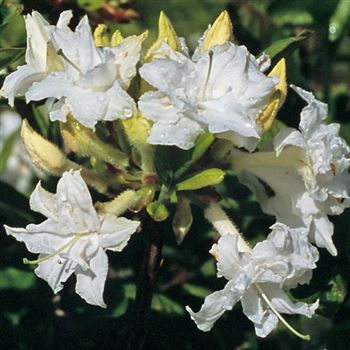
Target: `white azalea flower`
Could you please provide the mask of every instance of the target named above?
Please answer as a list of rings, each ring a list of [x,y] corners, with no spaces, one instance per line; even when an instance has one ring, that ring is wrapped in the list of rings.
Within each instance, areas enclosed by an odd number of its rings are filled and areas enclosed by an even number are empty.
[[[272,232],[265,241],[259,243],[250,251],[239,249],[239,234],[229,234],[222,236],[212,248],[211,252],[217,260],[217,276],[226,278],[228,282],[223,290],[215,292],[205,298],[204,304],[198,312],[194,312],[187,306],[187,310],[201,331],[209,331],[220,316],[227,310],[231,310],[237,302],[241,301],[244,314],[254,323],[256,334],[261,337],[265,337],[277,326],[278,320],[282,321],[293,333],[301,337],[307,338],[296,331],[282,318],[281,313],[290,314],[299,314],[311,317],[318,306],[318,302],[310,305],[301,302],[292,303],[284,290],[294,287],[298,284],[308,283],[311,277],[311,269],[315,268],[318,255],[317,249],[308,242],[307,229],[290,229],[285,225],[278,223],[272,226]]]
[[[336,255],[337,251],[332,241],[333,225],[328,218],[328,215],[340,214],[350,204],[348,191],[350,183],[348,147],[343,139],[338,136],[339,130],[339,124],[326,124],[322,121],[327,117],[327,109],[325,104],[315,99],[313,95],[297,87],[293,87],[299,95],[305,99],[308,103],[301,113],[300,130],[285,127],[274,139],[275,152],[260,152],[250,155],[233,153],[232,159],[234,168],[238,170],[244,170],[240,176],[241,181],[247,185],[257,196],[262,208],[265,212],[276,216],[277,220],[293,227],[305,226],[310,228],[310,238],[317,246],[327,248],[331,254]],[[269,196],[264,185],[257,179],[261,180],[273,190],[274,194]]]
[[[130,237],[139,226],[139,222],[117,217],[109,214],[99,215],[95,210],[87,187],[77,170],[64,173],[57,186],[57,194],[52,194],[44,190],[39,183],[30,198],[30,205],[33,210],[49,218],[40,224],[30,224],[25,228],[17,228],[5,227],[7,234],[14,236],[17,240],[25,243],[27,248],[30,252],[40,254],[38,260],[25,262],[39,265],[35,270],[36,275],[47,282],[56,294],[63,288],[63,284],[73,273],[77,276],[76,291],[87,303],[104,307],[103,293],[108,267],[108,259],[105,250],[121,251],[126,245]]]
[[[25,22],[27,34],[27,49],[25,59],[27,64],[19,67],[16,71],[7,76],[5,80],[0,94],[8,99],[10,105],[14,106],[14,98],[17,96],[23,96],[33,83],[42,80],[55,65],[60,65],[59,58],[53,54],[52,48],[49,44],[50,40],[49,31],[50,24],[37,12],[33,11],[31,15],[29,13],[25,18]]]
[[[162,58],[158,58],[140,68],[140,74],[146,81],[158,90],[145,93],[140,99],[139,106],[145,117],[155,121],[148,140],[150,144],[175,145],[183,149],[188,149],[192,147],[197,136],[204,131],[208,131],[222,137],[230,139],[237,145],[252,150],[260,136],[260,127],[256,122],[259,113],[267,103],[269,97],[277,82],[275,78],[266,77],[260,70],[257,61],[244,46],[237,46],[230,42],[216,46],[202,54],[197,53],[195,59],[191,60],[187,55],[172,50],[166,43],[162,43],[159,51],[168,54]]]
[[[141,45],[145,37],[144,35],[127,37],[119,46],[97,48],[94,43],[90,27],[86,15],[80,22],[74,32],[67,26],[72,16],[71,11],[66,11],[61,15],[61,19],[56,27],[51,28],[52,41],[59,54],[63,57],[64,69],[50,74],[43,80],[33,85],[26,94],[27,101],[51,98],[57,99],[50,112],[50,120],[56,120],[65,121],[68,113],[70,113],[85,126],[92,128],[100,120],[114,120],[118,118],[130,118],[136,111],[136,104],[126,91],[132,79],[136,74],[136,65],[140,56]]]

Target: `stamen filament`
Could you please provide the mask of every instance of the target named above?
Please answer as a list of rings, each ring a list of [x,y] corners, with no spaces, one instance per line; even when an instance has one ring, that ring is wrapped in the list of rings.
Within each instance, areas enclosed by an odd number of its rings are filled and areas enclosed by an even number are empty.
[[[57,52],[58,55],[60,56],[69,64],[80,73],[81,72],[80,68],[67,57],[64,53],[62,49],[59,49]]]
[[[212,66],[213,56],[213,52],[211,49],[208,53],[209,58],[209,62],[207,75],[206,80],[204,86],[202,97],[204,98],[205,97],[208,84],[210,77]]]
[[[80,238],[89,234],[91,233],[89,232],[85,233],[82,233],[77,235],[70,240],[66,243],[60,248],[56,251],[55,252],[45,256],[45,257],[35,260],[28,260],[27,258],[23,258],[23,263],[26,264],[38,264],[51,258],[52,258],[57,255],[63,251],[68,247],[72,245],[77,242]]]
[[[304,340],[308,341],[311,339],[310,335],[304,335],[300,333],[291,326],[282,316],[274,307],[262,289],[258,284],[254,284],[254,285],[259,292],[260,294],[267,304],[272,311],[277,317],[285,326],[289,331],[290,331],[296,336]]]

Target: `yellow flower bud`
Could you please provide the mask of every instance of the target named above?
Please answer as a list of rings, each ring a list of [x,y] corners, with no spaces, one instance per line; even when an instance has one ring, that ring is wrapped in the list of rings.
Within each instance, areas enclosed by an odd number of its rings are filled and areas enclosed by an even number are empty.
[[[219,45],[231,40],[232,34],[232,23],[229,16],[228,12],[226,10],[221,13],[215,21],[212,26],[209,27],[202,42],[201,47],[201,51],[203,52],[210,49],[215,45]]]
[[[31,128],[27,120],[24,120],[22,124],[21,133],[22,140],[25,147],[34,165],[39,169],[51,175],[60,176],[63,172],[68,170],[72,168],[75,169],[79,169],[79,166],[75,167],[74,165],[57,146],[45,139]]]
[[[274,91],[271,95],[269,101],[267,105],[260,114],[257,121],[260,125],[263,131],[267,131],[271,126],[276,116],[278,111],[283,104],[286,98],[287,92],[286,66],[285,58],[282,58],[275,66],[269,74],[270,77],[276,77],[279,79],[279,83],[275,87]]]
[[[148,51],[145,57],[146,62],[152,61],[154,52],[160,47],[162,41],[166,42],[171,48],[177,51],[181,51],[181,46],[180,41],[177,35],[173,26],[168,18],[162,10],[159,18],[159,33],[157,39]]]
[[[141,157],[142,169],[147,173],[154,173],[153,156],[153,147],[147,143],[147,139],[150,131],[150,125],[148,121],[144,118],[142,114],[137,115],[132,117],[121,121],[124,128],[125,133],[130,143],[139,153]]]
[[[107,193],[108,185],[112,180],[104,176],[100,176],[89,170],[83,168],[79,165],[69,160],[66,156],[58,147],[41,136],[31,128],[27,120],[24,120],[22,124],[21,133],[22,141],[34,165],[40,170],[54,176],[61,176],[64,172],[72,169],[77,170],[81,169],[81,174],[87,184],[91,186],[101,193]]]

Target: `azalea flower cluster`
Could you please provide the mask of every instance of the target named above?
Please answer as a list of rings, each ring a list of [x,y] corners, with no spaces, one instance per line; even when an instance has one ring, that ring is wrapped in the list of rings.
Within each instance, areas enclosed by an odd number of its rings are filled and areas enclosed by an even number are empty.
[[[43,223],[22,228],[6,227],[6,232],[25,244],[30,252],[39,254],[39,259],[24,263],[38,265],[34,272],[48,283],[55,293],[61,290],[65,281],[74,273],[77,277],[76,292],[89,303],[104,307],[103,292],[108,270],[107,250],[121,252],[142,222],[121,217],[129,209],[138,212],[144,209],[155,221],[163,221],[169,217],[169,203],[175,197],[178,203],[172,224],[179,243],[186,235],[193,220],[190,204],[197,190],[223,181],[223,169],[212,168],[182,177],[211,148],[213,160],[225,170],[228,164],[239,173],[239,180],[252,190],[265,213],[277,217],[266,239],[251,247],[217,202],[201,203],[205,216],[221,236],[210,251],[217,261],[217,275],[228,281],[223,289],[207,296],[201,309],[197,312],[187,309],[200,330],[209,331],[226,310],[230,310],[240,301],[246,316],[253,322],[257,336],[265,337],[281,322],[300,338],[308,338],[292,328],[280,314],[300,314],[311,318],[318,306],[318,300],[311,304],[290,301],[289,290],[310,281],[319,257],[317,247],[326,249],[334,256],[337,252],[332,240],[333,226],[327,215],[339,215],[349,204],[349,147],[339,135],[339,124],[326,124],[327,106],[299,87],[291,86],[308,105],[301,112],[299,130],[283,127],[266,148],[257,150],[259,139],[271,126],[286,97],[287,90],[284,58],[272,68],[267,54],[256,58],[244,47],[231,42],[232,26],[227,13],[223,12],[200,40],[192,58],[183,38],[178,37],[166,16],[161,13],[158,39],[146,52],[143,48],[147,33],[124,38],[118,30],[110,38],[104,26],[100,26],[92,33],[87,17],[83,18],[74,31],[68,26],[73,13],[67,11],[62,13],[56,26],[50,25],[37,11],[26,16],[27,40],[26,63],[6,78],[1,93],[13,107],[15,97],[25,96],[27,102],[44,100],[51,121],[60,121],[62,137],[71,151],[113,167],[114,173],[102,173],[69,160],[62,151],[31,129],[27,121],[23,122],[22,139],[36,167],[58,177],[57,194],[51,194],[38,185],[30,197],[30,207],[48,218]],[[168,182],[155,158],[155,149],[166,146],[175,146],[185,151],[195,149],[193,163],[187,163]],[[94,131],[96,126],[111,122],[118,139],[114,146],[100,140]],[[119,193],[114,200],[93,205],[87,184],[105,194]],[[186,197],[186,191],[191,191],[191,196]],[[270,196],[267,187],[274,192]],[[214,156],[224,153],[224,157]]]

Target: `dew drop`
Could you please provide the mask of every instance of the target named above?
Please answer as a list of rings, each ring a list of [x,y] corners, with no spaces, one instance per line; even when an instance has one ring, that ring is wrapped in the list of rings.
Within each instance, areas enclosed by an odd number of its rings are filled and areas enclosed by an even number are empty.
[[[124,117],[129,118],[133,115],[132,109],[128,107],[126,107],[123,109],[123,113]]]
[[[190,133],[189,129],[188,128],[184,128],[183,130],[185,134],[185,135],[189,135]]]
[[[329,30],[330,34],[335,34],[337,31],[337,25],[335,23],[331,23],[329,26]]]

